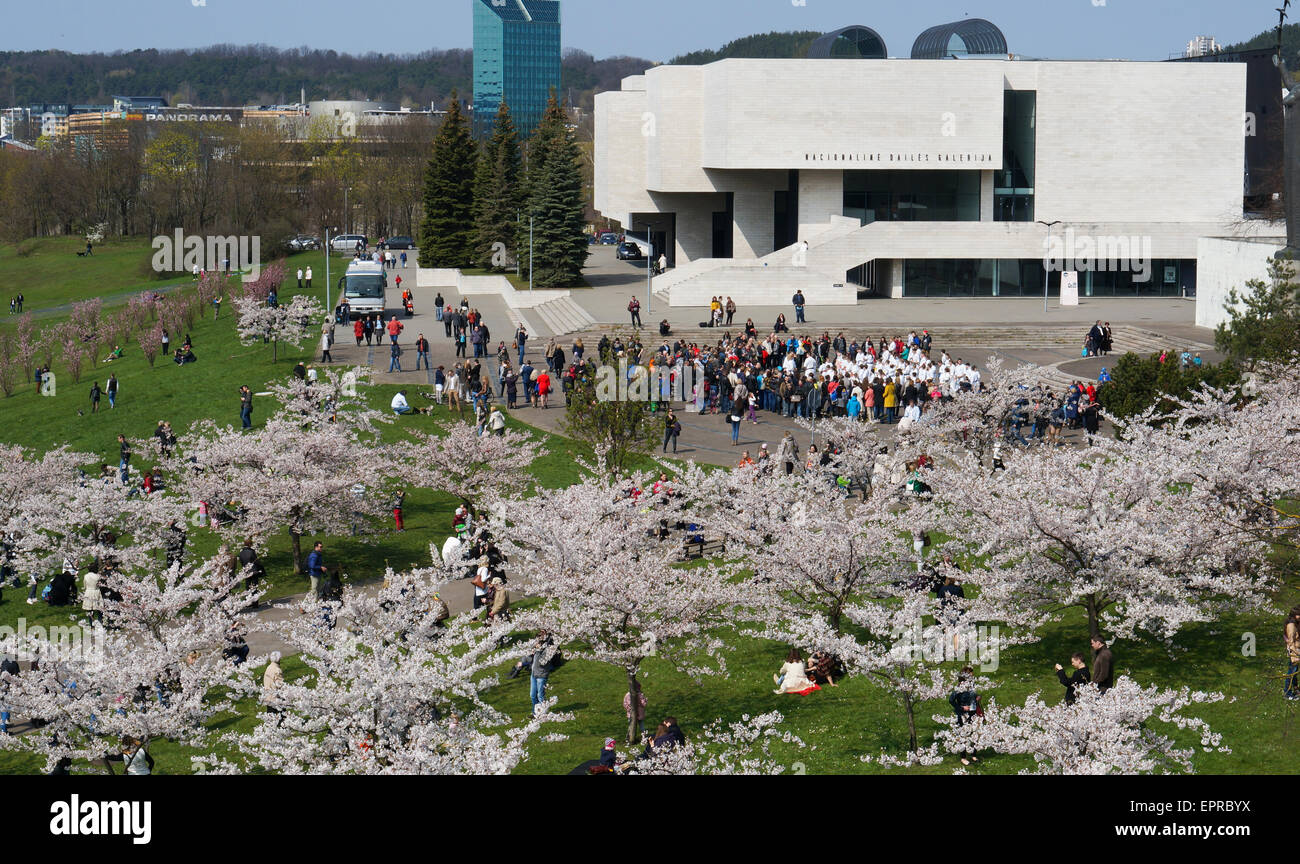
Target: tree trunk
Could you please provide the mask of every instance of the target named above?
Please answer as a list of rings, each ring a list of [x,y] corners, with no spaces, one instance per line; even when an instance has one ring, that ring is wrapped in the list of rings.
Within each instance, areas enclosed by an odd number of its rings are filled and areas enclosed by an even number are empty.
[[[291,524],[289,528],[289,533],[291,540],[293,563],[295,573],[301,573],[303,568],[301,549],[301,536],[299,532],[295,531]]]
[[[628,666],[626,670],[628,685],[629,703],[631,707],[628,721],[627,744],[636,744],[638,740],[638,725],[639,701],[637,693],[637,674],[639,670],[639,664]]]
[[[1085,605],[1088,617],[1090,638],[1098,638],[1100,635],[1099,620],[1099,611],[1096,594],[1088,595]]]
[[[910,694],[904,694],[903,698],[904,706],[907,717],[909,733],[909,752],[915,752],[918,750],[918,745],[914,711],[915,705]]]

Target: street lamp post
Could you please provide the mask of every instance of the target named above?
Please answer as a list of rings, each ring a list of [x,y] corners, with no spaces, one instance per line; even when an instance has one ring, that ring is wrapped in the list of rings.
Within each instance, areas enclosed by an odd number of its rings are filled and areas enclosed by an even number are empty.
[[[325,243],[324,247],[325,257],[325,278],[324,287],[325,301],[324,305],[328,313],[329,310],[329,303],[328,296],[330,288],[330,235],[331,227],[325,227]]]
[[[1048,242],[1044,257],[1044,272],[1043,305],[1045,315],[1048,310],[1048,287],[1049,271],[1051,230],[1054,225],[1061,224],[1060,220],[1055,220],[1050,223],[1042,220],[1036,220],[1037,224],[1041,224],[1047,227],[1048,231]]]

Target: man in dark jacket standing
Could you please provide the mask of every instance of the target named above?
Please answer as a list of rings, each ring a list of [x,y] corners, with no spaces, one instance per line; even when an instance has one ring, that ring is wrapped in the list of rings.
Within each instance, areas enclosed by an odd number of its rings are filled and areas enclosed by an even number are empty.
[[[1076,697],[1077,688],[1088,683],[1091,679],[1082,654],[1076,652],[1071,659],[1071,664],[1074,670],[1068,678],[1061,664],[1056,664],[1055,668],[1059,680],[1066,689],[1065,704],[1074,704]]]
[[[1114,669],[1113,655],[1099,634],[1091,638],[1091,645],[1094,653],[1091,680],[1098,685],[1100,691],[1104,693],[1113,685]]]
[[[251,588],[265,576],[265,568],[261,563],[258,555],[253,547],[252,539],[245,539],[243,548],[238,555],[238,561],[241,568],[252,567],[245,581],[245,589]]]

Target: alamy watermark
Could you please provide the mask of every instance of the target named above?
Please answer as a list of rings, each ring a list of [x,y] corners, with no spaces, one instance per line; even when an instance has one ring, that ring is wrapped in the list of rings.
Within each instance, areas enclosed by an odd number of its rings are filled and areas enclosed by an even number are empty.
[[[1071,228],[1066,228],[1064,236],[1052,235],[1044,240],[1044,267],[1049,271],[1079,271],[1112,272],[1128,271],[1139,277],[1136,281],[1145,282],[1150,280],[1152,275],[1152,238],[1148,235],[1100,235],[1078,234]]]
[[[243,282],[254,282],[260,277],[260,236],[234,235],[186,235],[180,227],[171,235],[161,235],[154,237],[151,246],[155,251],[152,260],[153,269],[157,272],[194,272],[199,271],[240,272]]]
[[[105,629],[98,621],[88,626],[72,625],[28,625],[27,620],[20,617],[17,621],[17,626],[0,625],[0,653],[21,661],[64,662],[103,659],[105,650]]]
[[[683,402],[688,413],[702,410],[704,395],[704,375],[694,364],[659,365],[649,366],[629,365],[625,358],[616,365],[602,365],[596,368],[595,389],[596,400],[602,402]]]
[[[996,672],[999,666],[1000,646],[999,626],[993,625],[943,627],[939,625],[922,626],[919,619],[904,629],[897,630],[893,635],[894,643],[890,653],[898,659],[907,661],[939,663],[956,661],[979,667],[981,672]]]

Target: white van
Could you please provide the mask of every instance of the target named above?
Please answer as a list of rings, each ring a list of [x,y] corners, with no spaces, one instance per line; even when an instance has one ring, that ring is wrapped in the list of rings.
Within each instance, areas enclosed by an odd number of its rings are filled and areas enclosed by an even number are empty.
[[[383,319],[386,306],[387,275],[382,265],[368,260],[359,260],[352,263],[338,282],[338,300],[335,306],[341,306],[345,298],[350,306],[351,319],[361,318],[376,313]]]

